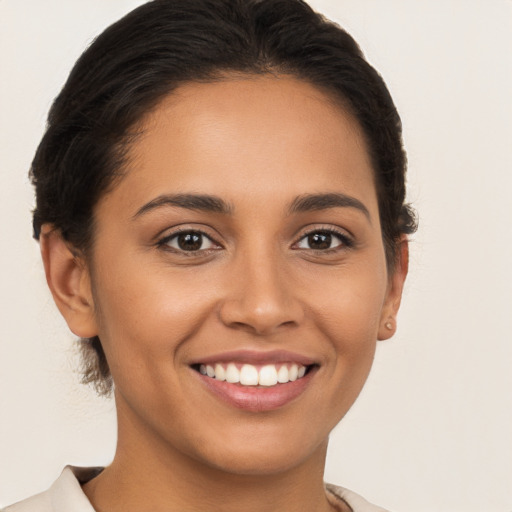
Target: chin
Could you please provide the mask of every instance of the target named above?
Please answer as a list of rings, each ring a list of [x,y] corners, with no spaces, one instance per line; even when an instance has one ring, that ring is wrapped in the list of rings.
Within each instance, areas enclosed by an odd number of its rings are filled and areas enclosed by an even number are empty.
[[[222,460],[216,461],[211,465],[215,469],[227,473],[242,476],[273,476],[289,472],[300,465],[305,462],[304,458],[293,454],[284,455],[265,453],[256,455],[252,454],[245,454],[239,453],[236,459]],[[307,457],[307,461],[311,457]]]
[[[196,454],[194,458],[208,465],[212,468],[227,473],[239,475],[254,476],[276,475],[288,472],[314,458],[324,461],[328,441],[327,437],[316,443],[310,439],[296,440],[289,436],[258,438],[254,435],[248,435],[239,439],[238,443],[232,436],[226,436],[225,439],[230,439],[229,446],[220,446],[215,450],[212,443],[209,449]]]

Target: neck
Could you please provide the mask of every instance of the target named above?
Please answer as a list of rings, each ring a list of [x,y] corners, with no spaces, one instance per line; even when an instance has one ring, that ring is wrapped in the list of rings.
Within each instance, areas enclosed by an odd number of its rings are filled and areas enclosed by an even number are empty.
[[[97,512],[189,512],[213,510],[217,512],[294,512],[301,510],[328,512],[332,510],[325,493],[323,478],[327,440],[306,460],[297,465],[276,470],[255,471],[251,474],[230,472],[207,464],[177,450],[162,439],[156,439],[137,429],[127,428],[130,422],[120,421],[117,450],[114,460],[99,476],[84,485],[83,490]]]

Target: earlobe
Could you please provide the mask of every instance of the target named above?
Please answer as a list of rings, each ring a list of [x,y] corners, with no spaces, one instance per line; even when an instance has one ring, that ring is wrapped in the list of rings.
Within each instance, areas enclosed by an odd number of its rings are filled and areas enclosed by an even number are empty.
[[[396,331],[397,324],[396,319],[400,305],[405,280],[408,272],[409,256],[408,238],[404,235],[400,242],[397,260],[392,275],[390,276],[388,288],[384,305],[381,316],[378,335],[378,340],[386,340],[393,336]]]
[[[42,225],[40,240],[41,253],[44,265],[47,282],[57,307],[65,319],[70,329],[75,335],[85,338],[97,336],[97,329],[94,312],[94,304],[91,289],[90,276],[84,261],[74,253],[58,231],[49,225]]]

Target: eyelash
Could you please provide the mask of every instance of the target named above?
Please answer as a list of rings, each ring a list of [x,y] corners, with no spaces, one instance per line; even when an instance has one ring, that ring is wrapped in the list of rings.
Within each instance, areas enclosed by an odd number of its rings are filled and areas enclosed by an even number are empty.
[[[355,244],[351,237],[349,237],[346,233],[337,230],[331,227],[324,228],[315,228],[308,231],[302,234],[298,240],[292,245],[296,246],[302,241],[315,234],[325,234],[333,236],[340,241],[339,245],[331,248],[323,249],[315,249],[311,248],[306,250],[314,251],[315,253],[328,254],[340,251],[340,250],[353,248]]]
[[[210,236],[202,230],[186,228],[187,229],[180,229],[164,237],[157,242],[157,246],[162,249],[168,251],[178,253],[185,256],[196,256],[199,254],[205,255],[222,248],[222,245],[217,242]],[[304,248],[306,250],[321,254],[329,254],[354,247],[354,241],[346,234],[331,227],[327,228],[315,228],[302,234],[298,240],[292,245],[292,249],[297,250],[302,249],[296,245],[311,236],[317,234],[321,234],[333,236],[341,243],[337,246],[324,249]],[[217,247],[204,249],[188,250],[169,246],[170,242],[177,239],[181,235],[188,235],[198,235],[202,238],[201,245],[204,245],[204,238]]]
[[[171,234],[164,237],[157,242],[157,246],[162,249],[168,251],[178,253],[185,256],[196,256],[200,253],[201,254],[209,253],[215,250],[222,248],[222,246],[206,233],[199,229],[193,229],[188,228],[184,229],[179,229]],[[201,235],[201,245],[203,245],[205,239],[218,247],[205,249],[191,250],[188,251],[184,249],[176,248],[170,246],[169,243],[177,238],[181,235],[188,235],[186,234],[195,235]]]

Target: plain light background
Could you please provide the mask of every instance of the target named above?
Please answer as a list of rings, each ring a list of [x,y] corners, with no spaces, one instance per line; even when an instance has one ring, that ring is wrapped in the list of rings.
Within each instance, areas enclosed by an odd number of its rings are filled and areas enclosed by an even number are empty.
[[[512,512],[512,2],[508,0],[311,0],[310,4],[347,29],[361,45],[371,63],[383,74],[403,118],[405,143],[409,157],[409,198],[420,212],[420,231],[413,237],[410,274],[395,339],[380,343],[371,377],[357,403],[332,435],[325,480],[351,488],[375,503],[397,512]],[[45,284],[38,246],[31,238],[32,191],[26,173],[43,130],[47,111],[77,57],[94,36],[142,0],[0,0],[0,437],[0,506],[47,488],[65,464],[104,465],[112,459],[115,440],[114,405],[78,383],[75,342],[57,312]]]

